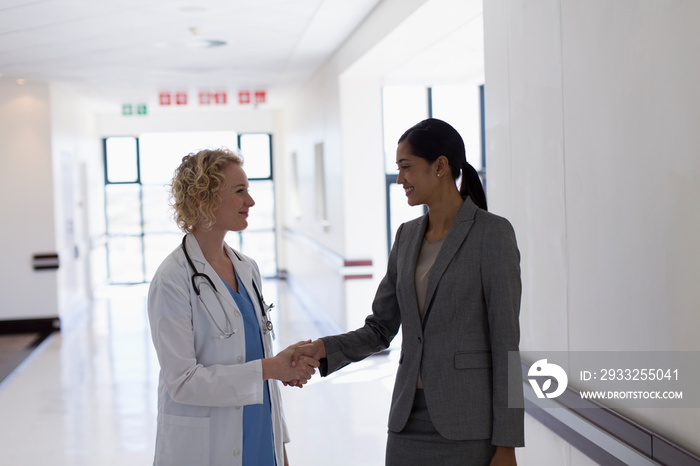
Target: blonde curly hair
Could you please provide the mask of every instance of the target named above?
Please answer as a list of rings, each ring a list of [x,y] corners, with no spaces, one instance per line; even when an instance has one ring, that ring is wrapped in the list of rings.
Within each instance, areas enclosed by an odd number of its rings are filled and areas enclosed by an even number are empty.
[[[214,150],[202,150],[196,153],[191,153],[184,157],[181,164],[175,171],[170,187],[170,204],[174,211],[174,219],[179,228],[186,233],[191,233],[198,224],[205,230],[210,230],[216,220],[213,212],[219,202],[219,194],[225,183],[225,179],[222,170],[230,164],[243,165],[243,160],[240,155],[228,149],[223,148]]]

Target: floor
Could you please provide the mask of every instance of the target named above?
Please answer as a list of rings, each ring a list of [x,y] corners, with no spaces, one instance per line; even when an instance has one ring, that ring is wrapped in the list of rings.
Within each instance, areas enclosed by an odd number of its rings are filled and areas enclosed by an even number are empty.
[[[97,292],[93,305],[83,316],[50,337],[0,384],[0,463],[4,465],[136,466],[152,464],[155,431],[158,364],[151,343],[145,306],[146,285],[105,287]],[[283,388],[284,407],[292,441],[287,446],[290,465],[383,465],[388,409],[398,357],[396,350],[380,356],[374,356],[323,379],[317,376],[302,389]],[[265,299],[277,303],[272,318],[276,328],[278,350],[299,340],[321,336],[319,329],[282,281],[270,280],[264,284]]]
[[[24,333],[22,334],[0,334],[0,384],[7,377],[13,373],[16,367],[20,365],[26,357],[30,355],[41,340],[39,333]]]

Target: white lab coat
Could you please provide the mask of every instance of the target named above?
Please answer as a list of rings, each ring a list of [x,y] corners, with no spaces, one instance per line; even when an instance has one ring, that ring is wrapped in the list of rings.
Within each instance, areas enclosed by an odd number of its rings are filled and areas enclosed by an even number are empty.
[[[187,250],[197,270],[210,276],[219,293],[219,297],[230,317],[235,333],[230,338],[224,338],[193,289],[191,279],[193,273],[180,246],[166,258],[157,271],[149,288],[148,309],[152,337],[161,368],[158,392],[158,413],[155,466],[242,465],[242,433],[243,405],[263,403],[262,365],[260,360],[246,362],[244,327],[242,315],[224,283],[204,257],[194,235],[188,235],[186,239]],[[277,466],[284,466],[283,444],[289,441],[281,403],[279,383],[271,379],[269,383],[273,432]],[[254,280],[262,293],[258,266],[253,260],[226,246],[227,252],[252,301],[260,322],[262,309],[252,284]],[[222,329],[226,330],[226,319],[216,294],[206,285],[201,286],[201,295]],[[266,358],[273,355],[271,333],[264,333],[260,327]]]

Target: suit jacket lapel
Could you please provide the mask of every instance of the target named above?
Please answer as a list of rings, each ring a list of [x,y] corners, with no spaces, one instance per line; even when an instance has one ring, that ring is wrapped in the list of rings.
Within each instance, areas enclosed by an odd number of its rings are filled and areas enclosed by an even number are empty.
[[[450,229],[431,269],[429,276],[422,324],[424,329],[432,306],[432,302],[439,282],[441,278],[448,266],[454,258],[457,251],[466,238],[474,222],[474,217],[478,207],[467,197],[462,205],[454,222]]]
[[[416,297],[415,276],[416,264],[428,222],[428,218],[425,214],[420,222],[411,225],[411,229],[405,232],[408,237],[405,248],[406,254],[406,265],[401,272],[403,275],[402,283],[404,284],[401,290],[397,290],[403,295],[411,296],[407,301],[412,304],[412,308],[405,314],[408,316],[415,316],[418,320],[420,315]]]

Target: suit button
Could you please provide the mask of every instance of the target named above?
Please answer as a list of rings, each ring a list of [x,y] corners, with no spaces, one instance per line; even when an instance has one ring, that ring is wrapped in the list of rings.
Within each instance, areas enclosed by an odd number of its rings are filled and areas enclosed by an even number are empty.
[[[243,363],[244,361],[244,360],[243,356],[239,356],[237,359],[238,363]]]
[[[240,456],[241,452],[239,449],[235,449],[237,450],[234,450],[233,455],[237,457],[238,456]]]

